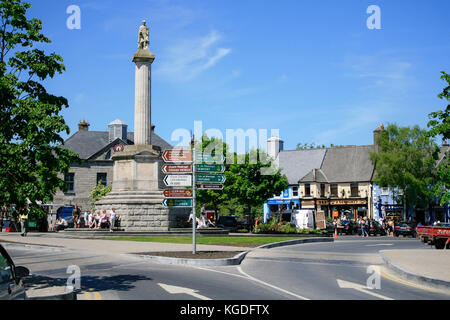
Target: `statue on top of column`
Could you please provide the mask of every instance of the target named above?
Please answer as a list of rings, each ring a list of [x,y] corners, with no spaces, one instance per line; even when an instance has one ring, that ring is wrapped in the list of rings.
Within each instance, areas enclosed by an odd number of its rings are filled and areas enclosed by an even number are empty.
[[[149,29],[147,25],[146,27],[146,22],[147,21],[143,20],[142,25],[139,29],[138,48],[140,50],[144,50],[149,48]]]

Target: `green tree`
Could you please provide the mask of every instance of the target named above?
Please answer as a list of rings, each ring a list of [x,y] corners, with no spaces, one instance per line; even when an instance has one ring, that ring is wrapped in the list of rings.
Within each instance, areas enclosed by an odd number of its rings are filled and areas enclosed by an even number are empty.
[[[450,75],[442,71],[441,79],[447,82],[447,86],[443,90],[438,96],[441,100],[446,100],[447,105],[445,109],[440,111],[434,112],[429,115],[430,120],[428,124],[429,134],[432,137],[441,137],[445,141],[450,139]],[[450,163],[449,158],[450,156],[448,150],[441,149],[441,158],[436,171],[436,182],[434,186],[434,194],[441,202],[441,206],[443,206],[450,203]]]
[[[52,42],[41,33],[43,23],[37,19],[27,20],[27,10],[32,6],[20,0],[1,0],[0,5],[0,158],[0,204],[14,204],[21,208],[29,202],[30,211],[34,213],[39,202],[50,202],[58,188],[65,190],[66,184],[57,174],[67,173],[71,163],[78,161],[78,156],[72,152],[60,147],[64,142],[60,135],[61,131],[69,134],[69,129],[60,113],[63,108],[68,107],[68,101],[63,97],[58,97],[48,93],[41,83],[48,78],[53,78],[57,72],[61,74],[65,69],[60,56],[54,53],[47,55],[43,50],[32,47]]]
[[[94,187],[89,196],[91,207],[93,208],[95,207],[95,203],[104,197],[113,190],[111,186],[105,186],[99,181],[98,185],[95,187]]]
[[[403,196],[399,200],[404,200],[404,205],[406,210],[415,206],[427,208],[433,198],[433,193],[431,188],[434,180],[434,170],[436,162],[436,144],[427,134],[426,130],[421,129],[417,126],[411,127],[400,127],[395,124],[390,124],[385,130],[381,132],[376,141],[379,147],[379,152],[370,153],[370,158],[375,167],[375,173],[374,182],[383,187],[387,187],[398,188],[403,191]]]
[[[250,222],[253,223],[256,211],[251,208],[262,207],[265,201],[275,195],[279,195],[284,190],[288,187],[288,181],[286,177],[281,174],[281,170],[277,169],[268,174],[264,173],[265,169],[270,169],[273,165],[272,160],[265,153],[258,150],[252,150],[244,155],[235,155],[233,161],[229,169],[226,173],[227,183],[225,190],[229,197],[235,199],[240,203],[245,205]]]

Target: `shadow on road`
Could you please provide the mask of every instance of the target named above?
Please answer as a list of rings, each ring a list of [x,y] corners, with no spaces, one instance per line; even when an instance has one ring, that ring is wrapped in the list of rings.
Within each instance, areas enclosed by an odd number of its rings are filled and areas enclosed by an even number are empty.
[[[81,277],[81,290],[105,291],[109,290],[120,291],[129,291],[135,288],[135,283],[139,281],[144,281],[153,280],[153,279],[145,276],[137,275],[116,275],[112,276],[85,276]],[[36,275],[27,278],[23,280],[25,287],[29,290],[37,290],[66,286],[68,278],[58,278]]]

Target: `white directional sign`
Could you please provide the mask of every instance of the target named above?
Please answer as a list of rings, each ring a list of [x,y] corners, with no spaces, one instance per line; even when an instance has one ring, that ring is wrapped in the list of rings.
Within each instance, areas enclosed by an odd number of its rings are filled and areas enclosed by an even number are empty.
[[[192,185],[192,179],[191,175],[167,175],[163,180],[166,186],[171,187],[191,187]]]

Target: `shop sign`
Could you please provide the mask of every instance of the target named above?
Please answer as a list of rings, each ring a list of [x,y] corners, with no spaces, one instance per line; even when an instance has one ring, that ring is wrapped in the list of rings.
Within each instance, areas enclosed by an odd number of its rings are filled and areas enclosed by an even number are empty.
[[[367,201],[365,200],[331,200],[330,203],[332,205],[366,205],[367,203]]]

